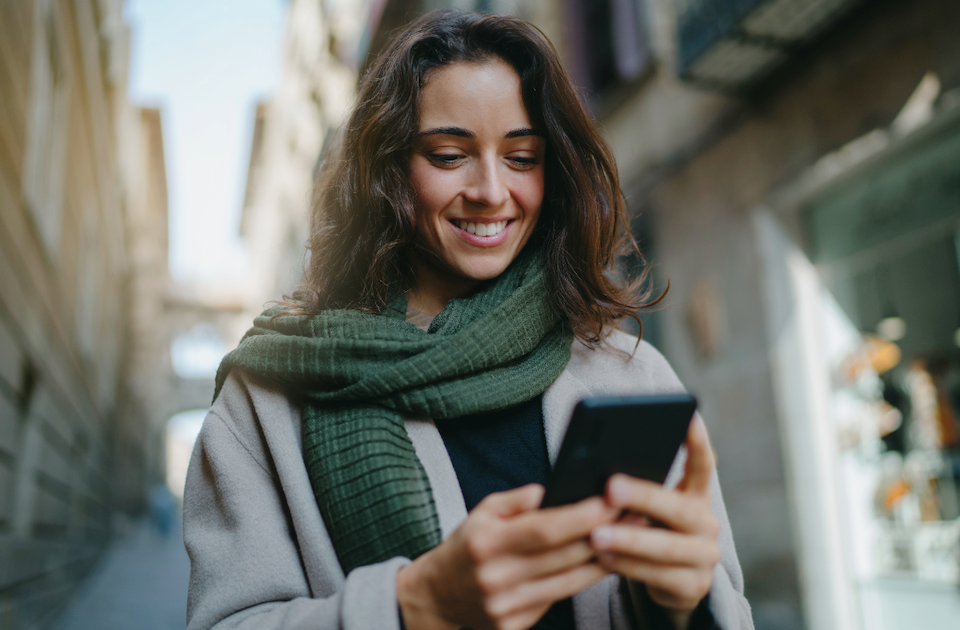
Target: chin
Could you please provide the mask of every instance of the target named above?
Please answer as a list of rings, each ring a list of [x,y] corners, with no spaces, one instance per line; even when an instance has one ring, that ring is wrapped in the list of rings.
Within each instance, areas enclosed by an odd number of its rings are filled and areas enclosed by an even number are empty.
[[[478,265],[471,268],[464,268],[460,274],[466,277],[478,281],[485,281],[495,279],[503,273],[509,265],[488,265]]]

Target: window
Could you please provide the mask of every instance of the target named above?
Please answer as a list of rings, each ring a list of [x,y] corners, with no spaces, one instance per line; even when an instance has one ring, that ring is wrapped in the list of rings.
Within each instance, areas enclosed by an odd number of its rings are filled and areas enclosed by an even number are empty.
[[[575,82],[586,90],[592,101],[596,101],[612,88],[635,81],[645,74],[650,67],[652,58],[643,0],[567,0],[567,9],[570,59],[569,63]]]

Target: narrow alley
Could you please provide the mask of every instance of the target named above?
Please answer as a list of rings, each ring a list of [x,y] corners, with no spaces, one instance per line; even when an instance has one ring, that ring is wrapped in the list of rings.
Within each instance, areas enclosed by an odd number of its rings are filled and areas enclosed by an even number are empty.
[[[487,295],[523,251],[554,247],[541,263],[551,291],[537,291],[565,334],[553,380],[522,391],[551,401],[546,392],[557,383],[587,383],[569,369],[598,370],[610,330],[633,334],[631,362],[651,351],[651,376],[631,377],[630,386],[647,387],[662,377],[694,396],[714,454],[730,562],[728,577],[745,624],[757,630],[914,630],[960,627],[960,0],[0,0],[0,630],[184,630],[190,567],[178,504],[221,510],[219,493],[194,502],[204,484],[184,487],[196,437],[215,394],[217,376],[241,380],[224,360],[255,324],[290,347],[263,350],[263,373],[251,371],[284,396],[281,414],[239,394],[252,437],[274,446],[263,427],[299,427],[282,456],[264,455],[258,469],[225,456],[222,472],[201,481],[222,488],[246,488],[269,462],[290,464],[307,487],[295,496],[338,554],[342,523],[324,500],[331,458],[309,455],[304,418],[388,403],[377,394],[338,402],[324,388],[350,379],[315,373],[319,364],[342,367],[353,380],[380,362],[380,349],[353,352],[351,344],[403,326],[400,322],[349,330],[314,355],[299,346],[328,335],[327,316],[336,321],[391,315],[394,298],[405,298],[415,334],[441,334],[431,322],[467,321],[440,315],[452,304]],[[526,62],[486,43],[480,55],[394,56],[392,44],[418,18],[437,27],[452,22],[523,31],[536,51]],[[514,63],[496,83],[449,102],[431,123],[429,86],[452,85],[464,59]],[[431,435],[447,486],[380,486],[379,507],[404,496],[463,498],[445,435]],[[318,591],[246,599],[196,628],[248,613],[250,602],[329,606]],[[282,538],[294,528],[287,496],[266,508],[249,498],[234,512],[264,523],[264,513],[281,514],[292,524],[267,529]],[[468,118],[493,94],[512,104],[516,122],[492,135],[479,132],[514,119],[491,100],[491,126]],[[273,585],[256,570],[227,571],[221,546],[211,554],[212,575]],[[415,302],[427,277],[459,288],[428,308]],[[547,416],[526,426],[547,444],[559,445],[570,411],[548,430]],[[507,400],[499,389],[478,399],[500,414],[532,400]],[[421,477],[421,448],[397,430],[406,463]],[[270,547],[244,530],[245,550],[220,531],[239,559]],[[298,540],[284,579],[316,557]],[[284,303],[311,325],[261,312]],[[513,339],[503,316],[483,339]],[[651,577],[618,583],[636,599]],[[416,412],[417,417],[454,421],[473,414]],[[274,359],[316,357],[284,373]],[[569,398],[621,393],[611,383]],[[364,451],[313,436],[332,452]],[[498,168],[476,168],[478,156],[499,156]],[[404,55],[425,55],[439,44],[408,46]],[[200,576],[205,542],[191,543]],[[402,597],[380,597],[389,616]],[[378,564],[319,563],[326,570]],[[481,472],[505,472],[500,464],[477,464]]]

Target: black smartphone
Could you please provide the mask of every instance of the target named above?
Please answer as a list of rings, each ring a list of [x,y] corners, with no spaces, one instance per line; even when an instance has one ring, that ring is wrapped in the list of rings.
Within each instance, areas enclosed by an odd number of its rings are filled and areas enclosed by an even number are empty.
[[[575,408],[555,466],[548,479],[541,508],[573,503],[591,496],[604,495],[607,479],[617,472],[659,483],[663,483],[684,440],[696,408],[696,398],[687,394],[670,395],[598,397],[584,399]]]

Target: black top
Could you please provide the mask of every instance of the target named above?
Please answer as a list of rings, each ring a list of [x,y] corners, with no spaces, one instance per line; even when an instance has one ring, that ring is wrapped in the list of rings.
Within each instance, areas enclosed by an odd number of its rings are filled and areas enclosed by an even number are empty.
[[[543,423],[541,395],[528,401],[502,411],[483,413],[461,418],[436,422],[455,469],[468,511],[473,509],[484,497],[493,492],[509,490],[529,483],[545,483],[550,470]],[[572,630],[574,626],[572,599],[568,598],[554,604],[540,621],[534,626],[532,630]]]
[[[457,419],[436,421],[436,425],[443,439],[460,483],[467,510],[471,510],[490,493],[508,490],[530,483],[545,483],[550,470],[543,425],[542,395],[502,411],[482,413]]]

